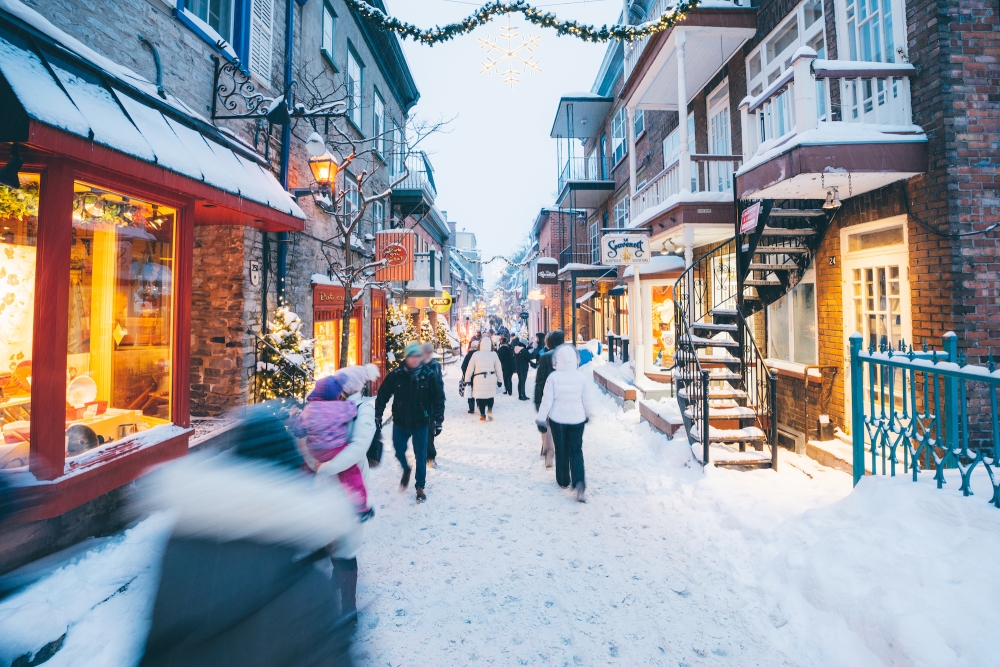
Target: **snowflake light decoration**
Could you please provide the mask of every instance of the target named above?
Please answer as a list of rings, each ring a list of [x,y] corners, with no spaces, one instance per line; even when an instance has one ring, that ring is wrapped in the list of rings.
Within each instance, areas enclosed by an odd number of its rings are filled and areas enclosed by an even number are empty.
[[[478,38],[481,44],[480,49],[486,51],[486,60],[481,63],[483,67],[478,74],[500,75],[502,83],[508,84],[512,90],[515,84],[521,82],[521,78],[526,72],[529,76],[536,72],[541,73],[540,63],[533,54],[538,47],[541,37],[532,37],[529,33],[526,37],[517,31],[516,26],[510,26],[510,16],[509,13],[507,25],[500,28],[500,35],[495,38]]]

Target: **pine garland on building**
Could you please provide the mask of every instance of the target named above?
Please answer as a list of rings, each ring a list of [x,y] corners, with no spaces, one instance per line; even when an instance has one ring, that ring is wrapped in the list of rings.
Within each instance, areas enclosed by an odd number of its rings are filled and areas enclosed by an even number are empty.
[[[416,334],[407,307],[403,305],[391,305],[388,309],[386,323],[387,328],[386,335],[386,351],[388,367],[390,371],[397,368],[402,359],[405,346],[410,342],[416,340]]]
[[[670,29],[699,4],[699,0],[679,0],[675,6],[661,15],[643,23],[635,25],[605,25],[599,28],[574,21],[560,21],[556,15],[534,7],[525,0],[504,1],[496,0],[486,3],[475,12],[459,22],[424,29],[387,14],[363,0],[346,0],[348,5],[373,28],[396,33],[403,38],[408,38],[430,46],[467,34],[503,14],[520,13],[532,24],[556,30],[559,35],[573,36],[589,42],[606,42],[614,40],[632,41]]]
[[[275,312],[274,318],[269,324],[269,333],[263,337],[273,350],[266,348],[258,362],[256,371],[257,392],[259,397],[264,400],[280,398],[298,398],[302,396],[304,380],[306,392],[310,389],[313,383],[315,368],[313,352],[314,340],[306,338],[302,335],[303,322],[298,315],[286,307],[279,307]]]

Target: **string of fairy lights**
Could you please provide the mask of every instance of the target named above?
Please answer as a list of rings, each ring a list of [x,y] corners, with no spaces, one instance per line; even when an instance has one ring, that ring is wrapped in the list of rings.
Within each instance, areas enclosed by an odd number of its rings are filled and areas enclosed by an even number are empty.
[[[538,9],[525,0],[505,1],[496,0],[487,3],[461,21],[431,28],[422,28],[389,15],[364,0],[346,0],[347,4],[373,28],[394,33],[405,39],[409,39],[430,46],[448,41],[471,32],[501,15],[517,13],[536,26],[553,29],[561,36],[572,36],[586,41],[598,43],[620,40],[630,42],[670,29],[700,4],[700,0],[679,0],[675,6],[661,15],[643,23],[635,25],[614,24],[597,27],[570,20],[560,20],[555,14]]]
[[[466,255],[459,249],[453,246],[449,246],[449,249],[459,255],[465,260],[473,264],[480,265],[487,265],[497,260],[501,260],[505,262],[512,268],[523,268],[528,266],[537,258],[539,253],[535,252],[521,262],[515,262],[502,255],[495,256],[488,260],[480,260]]]

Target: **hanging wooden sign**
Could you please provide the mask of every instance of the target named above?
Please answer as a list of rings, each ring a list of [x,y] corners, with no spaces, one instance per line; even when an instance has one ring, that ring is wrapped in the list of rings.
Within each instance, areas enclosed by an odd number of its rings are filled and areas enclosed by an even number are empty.
[[[558,277],[559,263],[555,258],[541,257],[536,262],[536,285],[553,285],[558,284]]]
[[[398,281],[409,281],[414,279],[414,259],[415,235],[412,230],[388,230],[375,233],[375,242],[376,260],[385,260],[385,266],[376,271],[375,278],[379,282]]]

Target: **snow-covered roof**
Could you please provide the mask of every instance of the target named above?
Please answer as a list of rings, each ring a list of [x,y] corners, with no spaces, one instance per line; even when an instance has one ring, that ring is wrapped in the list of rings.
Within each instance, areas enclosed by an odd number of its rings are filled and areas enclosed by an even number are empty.
[[[543,264],[547,265],[552,264],[558,264],[558,260],[554,258],[548,257],[540,257],[535,261],[539,264]]]
[[[101,56],[54,26],[36,12],[13,0],[0,0],[0,9],[53,40],[54,44],[39,45],[41,40],[30,43],[14,32],[0,29],[0,70],[26,114],[33,120],[99,144],[297,218],[305,220],[305,215],[270,171],[216,131],[210,136],[196,128],[207,123],[173,97],[149,99],[156,95],[156,87],[135,73]]]
[[[558,271],[558,275],[563,275],[570,272],[591,271],[597,271],[601,270],[614,271],[616,267],[610,266],[606,266],[598,264],[568,263],[563,268]]]
[[[596,293],[596,291],[592,290],[586,293],[582,296],[576,299],[577,305],[581,305],[585,303],[591,299]]]
[[[641,277],[645,275],[671,271],[683,270],[685,267],[685,261],[683,257],[671,255],[659,255],[651,258],[650,264],[638,265],[640,270],[639,275]],[[623,276],[625,278],[629,278],[634,276],[634,266],[630,266],[625,269]]]

